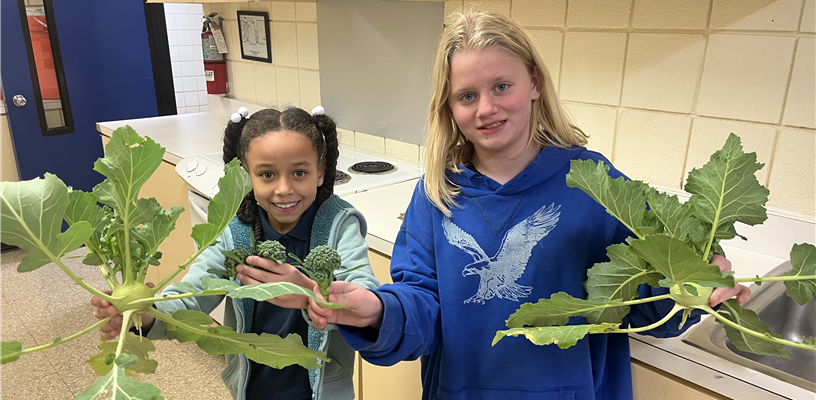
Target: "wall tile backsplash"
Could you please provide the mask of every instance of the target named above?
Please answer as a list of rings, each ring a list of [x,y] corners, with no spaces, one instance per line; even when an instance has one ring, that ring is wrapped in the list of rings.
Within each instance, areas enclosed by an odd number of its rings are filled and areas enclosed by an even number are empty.
[[[316,4],[312,2],[280,2],[259,1],[255,2],[221,3],[207,3],[202,6],[205,13],[216,12],[224,19],[224,32],[228,45],[227,67],[230,92],[226,97],[270,107],[282,107],[292,104],[309,110],[320,103]],[[272,64],[243,59],[241,55],[237,16],[239,10],[261,11],[269,13],[269,27],[272,57]]]
[[[804,214],[803,219],[816,217],[816,82],[816,21],[816,0],[616,0],[603,2],[588,0],[445,0],[445,16],[470,8],[494,11],[511,17],[526,27],[546,64],[562,99],[576,122],[590,137],[588,147],[605,155],[628,176],[668,189],[680,190],[690,169],[703,165],[731,131],[741,136],[746,151],[754,151],[765,167],[757,173],[758,180],[773,191],[768,206]],[[231,35],[237,35],[235,11],[252,6],[268,7],[271,15],[274,79],[259,79],[260,67],[237,83],[230,75],[230,85],[254,84],[254,90],[232,92],[236,100],[277,107],[291,103],[309,109],[320,102],[317,50],[315,2],[216,3],[203,6],[205,11],[227,9]],[[408,145],[359,132],[338,129],[341,144],[409,161],[417,154],[421,162],[425,155],[424,146]],[[231,58],[229,64],[254,63]],[[218,107],[235,106],[224,98]],[[274,87],[276,97],[267,94]]]
[[[756,173],[760,182],[772,190],[768,206],[803,214],[811,220],[816,214],[816,75],[816,0],[645,0],[598,2],[586,0],[510,1],[510,16],[530,31],[546,63],[560,63],[559,67],[548,66],[556,81],[560,81],[559,92],[578,126],[590,135],[588,148],[602,152],[628,176],[670,189],[681,190],[688,171],[705,163],[731,132],[741,135],[745,149],[755,152],[765,167]],[[542,32],[561,33],[564,37],[563,47],[541,41]],[[446,15],[468,8],[464,1],[446,1]],[[650,161],[653,152],[661,152],[659,160]]]
[[[208,110],[206,83],[204,74],[201,36],[203,9],[201,4],[181,4],[168,3],[164,4],[168,41],[173,75],[177,114],[196,113]]]

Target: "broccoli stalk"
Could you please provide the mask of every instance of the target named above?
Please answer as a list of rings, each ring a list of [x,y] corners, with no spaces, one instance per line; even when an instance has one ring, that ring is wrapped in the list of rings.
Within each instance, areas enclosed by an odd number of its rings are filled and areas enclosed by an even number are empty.
[[[324,245],[313,248],[304,260],[300,260],[297,256],[291,253],[288,255],[296,261],[294,265],[302,270],[313,280],[317,282],[321,293],[325,299],[328,299],[330,285],[335,279],[334,272],[341,268],[341,258],[338,252],[332,247]],[[343,271],[347,273],[368,265],[364,264],[359,266]]]

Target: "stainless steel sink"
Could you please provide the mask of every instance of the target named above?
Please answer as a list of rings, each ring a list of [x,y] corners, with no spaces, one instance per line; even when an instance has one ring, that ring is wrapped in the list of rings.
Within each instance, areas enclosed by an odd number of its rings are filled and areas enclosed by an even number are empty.
[[[682,340],[686,343],[738,364],[766,374],[781,380],[811,391],[816,392],[816,352],[798,348],[786,347],[792,354],[791,359],[771,356],[765,356],[739,351],[728,341],[724,327],[713,318],[709,317],[692,329]],[[761,286],[751,285],[752,299],[743,306],[756,312],[762,321],[768,324],[772,332],[788,340],[801,342],[803,337],[816,337],[816,302],[810,301],[804,306],[799,305],[786,295],[783,282],[765,282]],[[769,272],[766,277],[781,276],[792,269],[790,262],[785,262]]]

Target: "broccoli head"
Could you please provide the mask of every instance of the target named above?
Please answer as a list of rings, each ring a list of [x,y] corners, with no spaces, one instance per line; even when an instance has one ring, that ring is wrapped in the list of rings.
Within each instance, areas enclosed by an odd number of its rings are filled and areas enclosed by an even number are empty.
[[[236,249],[222,251],[225,257],[224,265],[226,272],[225,271],[210,269],[206,272],[222,275],[226,275],[233,280],[237,274],[236,269],[237,265],[246,264],[246,258],[251,255],[248,251],[242,248],[234,248]]]
[[[273,260],[280,264],[285,263],[286,259],[286,250],[284,246],[276,240],[272,240],[262,242],[256,247],[255,252],[256,255],[265,258]]]
[[[341,268],[341,258],[338,252],[332,247],[325,245],[314,247],[299,266],[317,283],[324,298],[328,298],[329,288],[334,278],[333,272]]]

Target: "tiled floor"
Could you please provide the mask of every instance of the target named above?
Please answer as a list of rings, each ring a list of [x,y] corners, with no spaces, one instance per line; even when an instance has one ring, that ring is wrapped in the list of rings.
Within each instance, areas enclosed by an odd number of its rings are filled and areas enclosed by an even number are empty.
[[[15,269],[27,252],[19,250],[2,253],[0,260],[0,335],[3,341],[21,341],[24,348],[38,346],[75,333],[95,323],[90,302],[90,294],[71,280],[55,264],[48,264],[32,272],[18,273]],[[72,341],[50,349],[25,355],[15,362],[0,367],[0,396],[3,400],[20,399],[72,399],[99,378],[86,361],[98,352],[99,336],[96,331]],[[160,388],[165,399],[231,399],[220,378],[220,373],[225,365],[223,356],[208,355],[194,344],[163,340],[153,342],[157,350],[150,356],[159,363],[155,374],[137,376],[139,380],[150,382]],[[101,289],[107,288],[97,268],[81,264],[81,258],[67,259],[73,255],[83,255],[87,251],[83,248],[67,255],[62,259],[69,268],[92,286]]]

